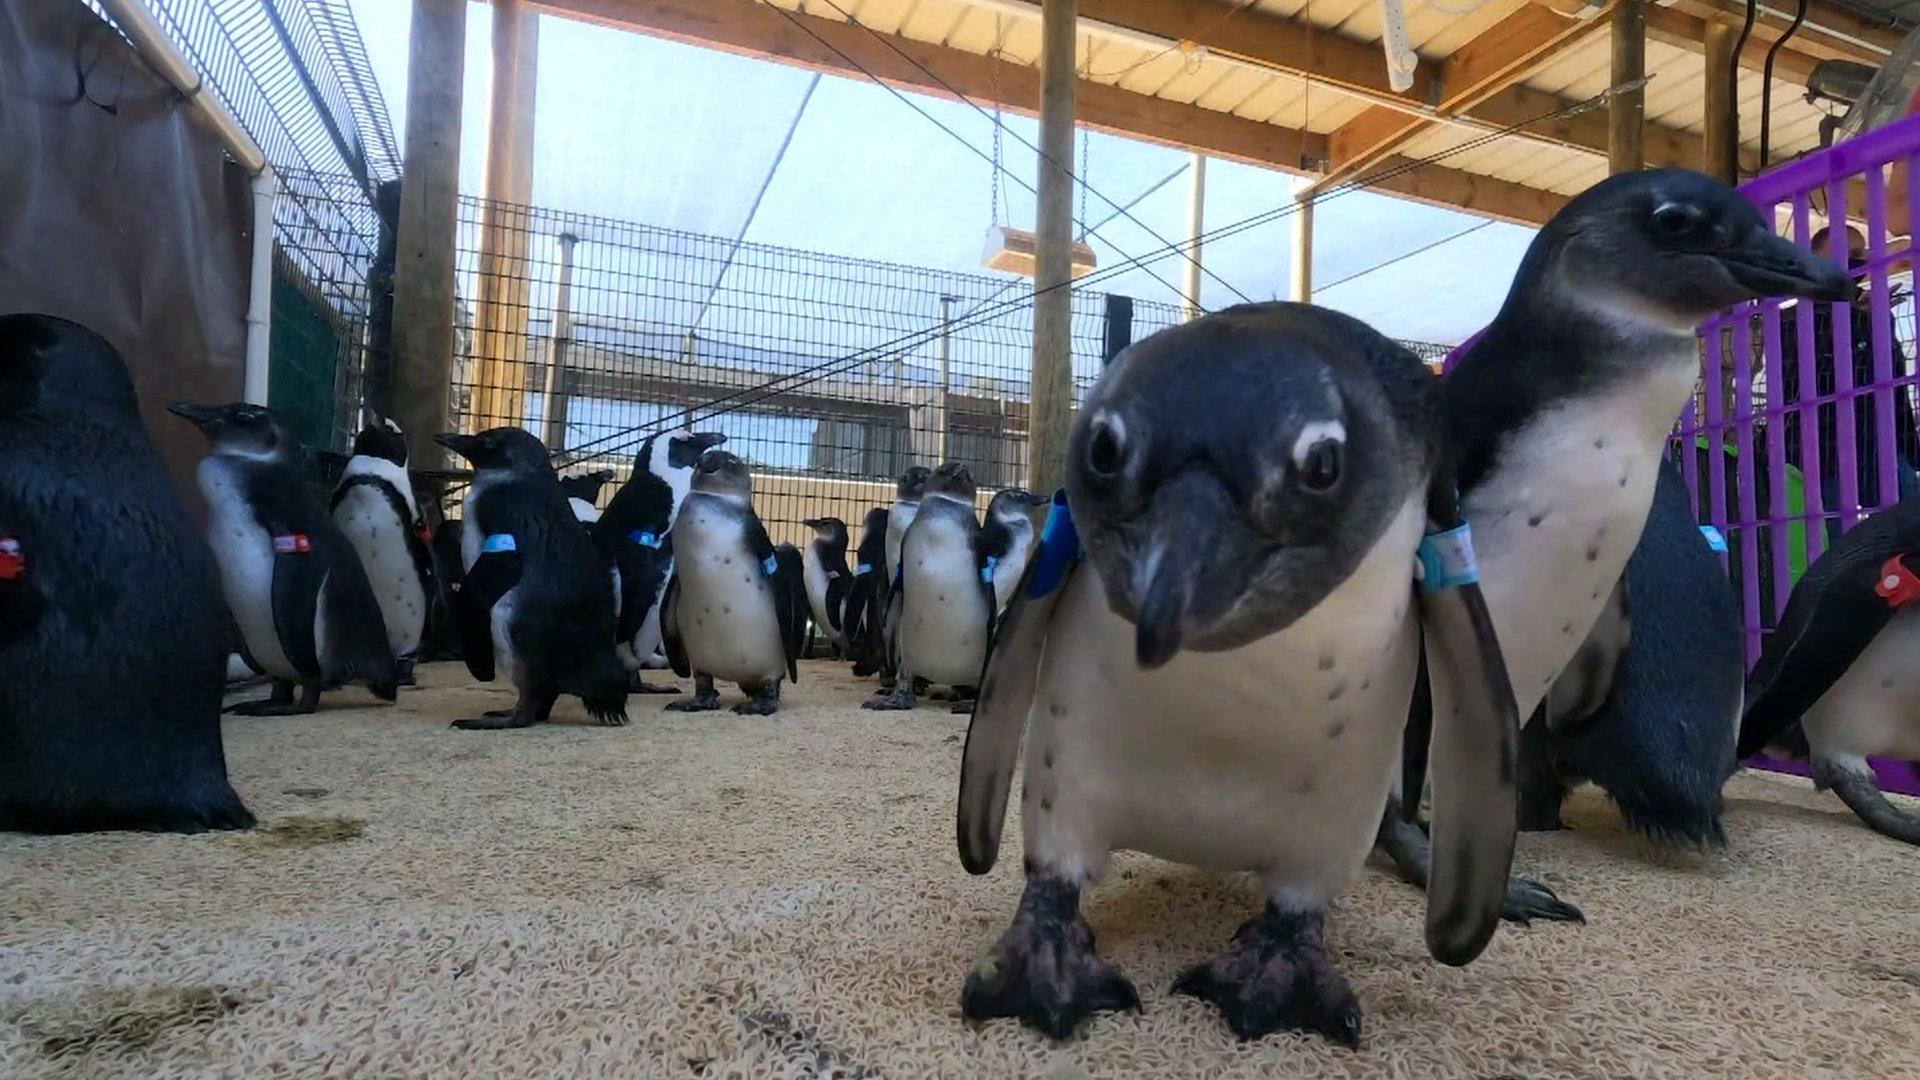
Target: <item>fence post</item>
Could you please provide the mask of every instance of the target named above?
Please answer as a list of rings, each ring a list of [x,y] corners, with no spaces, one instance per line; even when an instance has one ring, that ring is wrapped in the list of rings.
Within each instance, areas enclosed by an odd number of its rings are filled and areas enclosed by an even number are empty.
[[[528,307],[527,254],[531,224],[526,205],[531,199],[532,108],[537,77],[537,15],[518,0],[500,0],[493,4],[492,69],[477,288],[474,387],[475,425],[485,427],[523,423]]]
[[[1102,359],[1103,367],[1108,364],[1124,349],[1132,343],[1133,300],[1129,297],[1117,294],[1106,294],[1105,299],[1105,323]]]
[[[1069,170],[1073,159],[1076,65],[1076,0],[1043,0],[1040,111],[1040,158],[1038,172],[1034,325],[1029,416],[1029,489],[1051,493],[1064,483],[1067,432],[1072,404],[1071,340],[1073,177]]]
[[[362,374],[363,400],[368,411],[381,416],[391,416],[393,407],[393,317],[399,214],[402,180],[394,179],[382,183],[376,188],[374,205],[378,226],[378,246],[368,272],[369,311],[366,354]]]
[[[558,238],[558,264],[554,302],[551,317],[549,354],[544,394],[545,416],[543,441],[551,453],[565,450],[565,434],[567,425],[571,376],[567,368],[571,339],[570,287],[577,235],[563,232]]]
[[[1618,92],[1609,105],[1609,173],[1614,174],[1639,171],[1643,166],[1644,87]],[[1645,74],[1645,0],[1620,0],[1611,17],[1611,85],[1618,87],[1642,79]]]

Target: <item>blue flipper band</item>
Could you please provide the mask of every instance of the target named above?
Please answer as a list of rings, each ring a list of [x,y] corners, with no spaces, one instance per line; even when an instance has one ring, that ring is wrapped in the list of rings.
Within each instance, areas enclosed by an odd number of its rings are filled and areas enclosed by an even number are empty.
[[[1712,525],[1701,525],[1699,528],[1710,549],[1718,553],[1726,553],[1728,549],[1727,540],[1718,528]]]
[[[659,549],[663,542],[663,537],[650,531],[634,530],[629,532],[628,537],[635,543],[648,548]]]
[[[769,577],[775,576],[777,568],[777,556],[770,555],[762,562],[761,566],[765,575]]]
[[[1078,537],[1063,488],[1054,494],[1047,519],[1043,527],[1033,575],[1028,591],[1028,598],[1044,597],[1057,587],[1081,552]]]
[[[482,553],[492,553],[517,551],[517,544],[514,536],[509,533],[488,534],[484,539],[481,548]]]
[[[858,564],[855,571],[857,575],[865,575],[872,572],[873,568],[872,564],[863,562]]]
[[[1479,579],[1469,526],[1465,522],[1451,529],[1424,536],[1418,548],[1418,574],[1422,591],[1431,592],[1477,583]]]

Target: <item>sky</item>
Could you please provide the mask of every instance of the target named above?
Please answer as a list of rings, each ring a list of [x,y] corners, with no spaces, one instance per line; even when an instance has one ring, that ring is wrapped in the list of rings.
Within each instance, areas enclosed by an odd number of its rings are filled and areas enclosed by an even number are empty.
[[[993,119],[964,103],[895,93],[865,80],[821,76],[755,215],[748,213],[814,75],[803,70],[544,15],[541,19],[532,201],[539,206],[729,237],[751,241],[978,274],[991,211]],[[1358,191],[1317,205],[1313,270],[1316,302],[1348,312],[1397,338],[1453,344],[1477,330],[1496,310],[1533,230]],[[1088,237],[1101,267],[1114,267],[1186,236],[1189,153],[1095,132],[1086,137],[1082,219],[1096,224],[1177,171],[1178,175],[1135,205]],[[1290,214],[1205,245],[1202,302],[1208,308],[1287,295],[1293,223]],[[1206,229],[1221,228],[1289,205],[1296,178],[1274,171],[1213,159],[1206,168]],[[399,138],[404,138],[409,5],[405,0],[352,0],[352,6]],[[492,8],[469,4],[461,172],[463,192],[481,192]],[[1000,221],[1031,230],[1036,157],[1037,121],[1006,115]],[[1177,302],[1183,259],[1169,256],[1102,281],[1097,288],[1160,302]]]

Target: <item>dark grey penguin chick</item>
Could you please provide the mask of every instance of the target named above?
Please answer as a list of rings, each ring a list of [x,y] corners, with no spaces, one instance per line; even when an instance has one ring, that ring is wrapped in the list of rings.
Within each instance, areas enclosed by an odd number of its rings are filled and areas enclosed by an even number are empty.
[[[374,416],[356,436],[352,453],[330,498],[329,509],[333,520],[354,547],[374,591],[388,635],[389,645],[399,664],[401,685],[412,685],[415,660],[421,648],[436,589],[428,536],[408,472],[409,450],[405,435],[393,420]]]
[[[1566,204],[1533,240],[1500,312],[1442,382],[1446,429],[1464,513],[1472,528],[1486,595],[1521,715],[1529,718],[1589,635],[1642,532],[1668,434],[1700,375],[1695,327],[1708,316],[1747,300],[1784,295],[1833,300],[1852,295],[1840,267],[1774,236],[1753,206],[1730,188],[1696,172],[1661,169],[1611,176]],[[1422,763],[1410,753],[1404,804],[1397,796],[1383,824],[1382,841],[1404,877],[1425,881],[1428,863],[1424,839],[1410,818],[1419,801]],[[1511,900],[1508,918],[1578,919],[1580,913],[1544,888],[1521,880]],[[1449,705],[1416,697],[1415,732]]]
[[[954,687],[957,697],[970,699],[986,656],[997,614],[992,578],[975,509],[976,486],[966,465],[948,462],[935,469],[926,482],[918,511],[901,544],[901,568],[895,579],[888,609],[889,646],[897,682],[863,704],[867,709],[913,709],[919,681]],[[954,711],[970,711],[964,703]]]
[[[1920,844],[1920,816],[1893,806],[1878,789],[1868,757],[1920,761],[1920,494],[1873,514],[1834,542],[1806,571],[1790,594],[1780,625],[1768,637],[1749,681],[1738,751],[1742,758],[1766,749],[1809,760],[1817,787],[1835,792],[1874,832],[1912,844]]]
[[[227,664],[227,627],[213,560],[175,495],[141,421],[134,391],[121,357],[103,338],[81,326],[49,315],[0,315],[0,830],[58,833],[125,829],[184,832],[245,828],[254,822],[227,779],[219,717]]]
[[[1423,535],[1459,524],[1438,426],[1438,385],[1411,353],[1351,317],[1300,304],[1238,306],[1161,332],[1121,352],[1084,400],[1068,444],[1066,519],[1057,507],[994,644],[965,748],[957,827],[962,861],[975,874],[991,869],[1025,727],[1022,815],[1027,884],[1012,926],[968,978],[961,1003],[967,1017],[1011,1016],[1060,1038],[1092,1012],[1137,1005],[1134,987],[1099,956],[1077,902],[1119,848],[1199,866],[1253,872],[1266,902],[1220,956],[1181,975],[1174,988],[1212,1001],[1241,1038],[1298,1028],[1357,1046],[1362,1012],[1322,939],[1326,908],[1363,866],[1395,775],[1425,631],[1433,678],[1454,705],[1433,729],[1436,874],[1427,912],[1427,947],[1446,964],[1466,964],[1484,948],[1499,920],[1514,838],[1515,712],[1485,609],[1457,559],[1445,562],[1415,596],[1415,566]],[[1087,557],[1073,560],[1075,528]]]
[[[850,654],[854,660],[853,675],[864,677],[881,671],[886,666],[883,630],[885,606],[891,594],[885,559],[885,543],[890,515],[885,507],[872,507],[867,512],[853,570],[853,584],[846,603],[846,637]]]
[[[803,550],[803,576],[814,627],[828,642],[836,656],[846,655],[847,601],[852,589],[854,575],[847,563],[849,536],[845,522],[835,517],[805,519],[803,524],[814,531],[814,537]]]
[[[751,477],[744,462],[727,451],[709,450],[698,460],[690,492],[675,525],[676,570],[662,602],[661,630],[669,660],[677,674],[696,679],[695,695],[667,705],[673,711],[708,711],[719,707],[715,679],[738,683],[751,699],[734,707],[736,713],[768,716],[778,711],[782,680],[797,680],[797,662],[805,637],[808,606],[801,555],[789,543],[774,547],[752,505]]]
[[[616,623],[608,565],[575,515],[550,465],[548,451],[536,437],[520,428],[502,427],[472,435],[442,434],[437,441],[472,463],[475,473],[463,505],[461,542],[464,573],[455,605],[464,661],[475,678],[490,683],[501,669],[519,693],[514,708],[454,722],[456,729],[483,730],[523,727],[546,722],[560,694],[578,696],[592,719],[605,726],[625,725],[628,676],[614,652]]]
[[[208,538],[220,570],[224,592],[250,665],[274,681],[270,698],[233,707],[242,715],[285,715],[313,712],[323,691],[351,683],[363,683],[381,700],[394,701],[400,670],[379,605],[357,552],[304,479],[305,452],[269,408],[240,402],[216,407],[174,402],[168,410],[196,425],[209,440],[210,451],[198,467],[198,482],[209,509]],[[302,686],[301,700],[294,701],[295,684]]]

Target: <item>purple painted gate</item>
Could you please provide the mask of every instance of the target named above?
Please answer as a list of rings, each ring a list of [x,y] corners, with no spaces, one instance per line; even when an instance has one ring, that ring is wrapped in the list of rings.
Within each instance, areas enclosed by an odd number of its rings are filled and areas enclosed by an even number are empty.
[[[1672,447],[1703,523],[1715,525],[1728,540],[1727,563],[1737,583],[1749,665],[1782,611],[1793,581],[1829,540],[1915,487],[1915,392],[1911,238],[1891,235],[1888,210],[1896,198],[1907,222],[1920,224],[1920,184],[1906,183],[1920,157],[1920,117],[1913,117],[1783,166],[1740,187],[1741,192],[1788,237],[1807,250],[1824,231],[1830,256],[1847,264],[1862,293],[1854,305],[1769,301],[1742,306],[1702,326],[1702,388],[1678,421]],[[1875,763],[1884,787],[1920,795],[1920,768],[1904,763]],[[1796,765],[1767,761],[1768,765],[1803,773]],[[1472,338],[1446,360],[1450,366]]]

